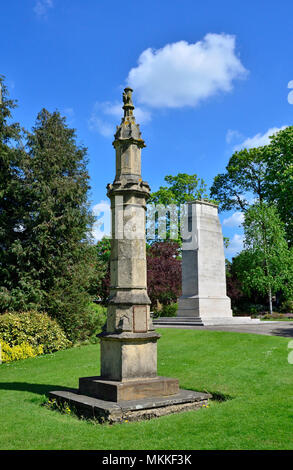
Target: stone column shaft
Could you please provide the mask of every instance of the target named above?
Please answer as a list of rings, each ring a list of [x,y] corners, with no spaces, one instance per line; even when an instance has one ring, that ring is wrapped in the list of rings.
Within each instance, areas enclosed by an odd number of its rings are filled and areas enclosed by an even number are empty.
[[[150,190],[148,183],[144,182],[141,177],[141,150],[145,145],[141,137],[139,126],[135,121],[133,114],[134,107],[131,98],[132,89],[126,88],[124,95],[124,116],[121,123],[117,128],[113,145],[116,152],[116,175],[113,183],[107,186],[107,194],[111,201],[112,221],[112,234],[110,267],[111,277],[110,294],[108,307],[106,331],[100,335],[101,341],[101,374],[103,378],[113,380],[124,381],[142,378],[154,378],[157,374],[157,340],[159,336],[154,330],[150,315],[150,302],[147,292],[147,284],[145,222],[146,202],[149,196]]]

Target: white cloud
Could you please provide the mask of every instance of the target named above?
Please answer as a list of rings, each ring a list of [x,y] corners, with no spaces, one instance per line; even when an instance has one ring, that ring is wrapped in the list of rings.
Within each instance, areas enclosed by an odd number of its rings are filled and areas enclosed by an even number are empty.
[[[114,102],[103,102],[101,103],[97,102],[94,107],[92,114],[89,120],[89,125],[90,129],[98,132],[105,137],[111,137],[115,134],[116,125],[119,124],[123,115],[122,103]],[[151,113],[147,110],[140,107],[135,107],[134,114],[136,118],[136,122],[140,124],[145,124],[151,120]]]
[[[228,129],[227,133],[226,134],[226,141],[228,144],[235,140],[239,139],[243,137],[241,133],[239,131],[235,130]]]
[[[253,148],[267,145],[271,142],[270,141],[269,137],[286,128],[288,126],[283,126],[280,128],[274,127],[269,129],[263,134],[259,133],[252,137],[245,140],[240,144],[234,147],[234,150],[240,150],[244,148]]]
[[[105,122],[96,116],[97,115],[92,114],[91,118],[89,120],[89,126],[90,130],[99,132],[102,136],[107,137],[113,136],[114,132],[114,125],[109,123]]]
[[[99,216],[102,212],[110,212],[110,205],[109,201],[105,200],[101,200],[101,201],[93,206],[92,211],[95,216]]]
[[[293,91],[292,91],[290,92],[289,92],[288,96],[288,100],[289,104],[293,104]],[[290,89],[293,88],[293,80],[291,80],[288,84],[288,88]]]
[[[33,9],[35,13],[38,17],[44,17],[46,16],[49,9],[53,7],[53,0],[37,0]]]
[[[100,240],[105,236],[109,236],[111,232],[111,210],[109,202],[106,200],[102,200],[92,208],[93,214],[97,217],[97,221],[94,224],[92,232],[93,237],[96,241]]]
[[[127,82],[135,91],[140,102],[153,107],[179,108],[185,106],[195,106],[201,101],[220,92],[228,92],[232,90],[232,81],[237,78],[243,78],[248,74],[235,52],[235,37],[227,34],[215,34],[209,33],[200,41],[190,44],[183,40],[175,43],[167,44],[163,48],[156,50],[150,48],[143,51],[138,60],[138,66],[131,69],[128,75]]]
[[[242,251],[243,247],[244,235],[234,234],[233,238],[231,239],[230,240],[228,248],[225,248],[225,252],[231,256],[234,256]]]
[[[223,225],[229,227],[235,227],[239,226],[243,223],[244,219],[244,214],[241,212],[235,212],[229,217],[224,219],[223,221]]]

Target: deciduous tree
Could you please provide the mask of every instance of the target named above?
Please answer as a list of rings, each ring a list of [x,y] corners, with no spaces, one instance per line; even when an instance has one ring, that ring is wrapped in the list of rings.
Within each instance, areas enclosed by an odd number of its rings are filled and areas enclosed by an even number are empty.
[[[237,151],[233,154],[229,161],[225,172],[216,176],[210,191],[210,195],[218,201],[220,210],[229,210],[233,209],[240,210],[244,212],[255,202],[261,203],[266,202],[276,204],[280,217],[285,225],[286,237],[290,247],[293,245],[293,193],[292,189],[293,183],[293,125],[280,131],[276,134],[270,137],[270,144],[265,146]]]
[[[267,295],[270,311],[272,314],[272,297],[280,288],[289,298],[292,294],[293,286],[293,261],[292,252],[288,247],[285,237],[285,231],[284,226],[277,212],[276,208],[265,203],[254,205],[247,210],[243,224],[244,228],[244,250],[234,259],[234,267],[245,291],[249,294],[254,290],[259,293]]]
[[[154,204],[158,207],[160,206],[165,206],[171,210],[173,205],[176,212],[176,224],[178,234],[175,241],[181,245],[180,227],[181,215],[180,206],[190,201],[196,200],[207,199],[206,185],[203,179],[201,179],[195,174],[190,175],[185,173],[178,173],[176,176],[168,175],[164,178],[169,186],[161,186],[158,191],[152,193],[148,201],[149,205]],[[171,216],[170,212],[166,212],[162,215],[157,214],[155,219],[151,213],[153,210],[150,205],[147,214],[147,237],[149,242],[174,239],[171,235],[171,228],[170,224]],[[160,238],[160,232],[159,228],[167,228],[161,231],[166,232],[166,238],[164,239]],[[155,238],[154,238],[148,234],[155,234]]]

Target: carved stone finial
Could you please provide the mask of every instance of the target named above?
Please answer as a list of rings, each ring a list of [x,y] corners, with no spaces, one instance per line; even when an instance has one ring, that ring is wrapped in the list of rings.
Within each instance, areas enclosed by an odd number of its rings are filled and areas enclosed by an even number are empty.
[[[129,87],[125,87],[123,94],[123,101],[124,105],[122,107],[124,111],[124,115],[122,118],[120,126],[117,126],[115,136],[114,134],[115,139],[112,145],[116,146],[118,141],[124,141],[132,139],[136,141],[136,145],[141,148],[145,147],[145,143],[141,137],[141,132],[138,124],[136,123],[134,114],[133,113],[134,107],[132,99],[132,94],[133,90]]]
[[[124,118],[127,117],[132,116],[133,114],[134,106],[132,100],[132,94],[133,90],[129,87],[126,87],[124,90],[123,95],[123,99],[124,107],[123,105],[124,113]]]
[[[129,88],[131,87],[127,87],[124,89],[123,98],[124,105],[132,105],[133,107],[132,96],[133,89]]]

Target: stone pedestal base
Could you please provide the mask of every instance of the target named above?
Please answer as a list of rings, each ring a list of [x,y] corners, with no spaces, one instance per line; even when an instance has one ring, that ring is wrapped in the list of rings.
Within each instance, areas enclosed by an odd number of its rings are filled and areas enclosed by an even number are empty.
[[[102,377],[86,377],[79,379],[79,393],[87,396],[115,402],[121,401],[143,399],[141,398],[152,397],[168,396],[176,394],[179,392],[179,380],[165,377],[158,377],[141,380],[134,380],[122,382],[120,381],[109,381]]]
[[[208,296],[210,297],[190,296],[181,296],[179,300],[178,307],[178,317],[199,317],[203,322],[206,320],[216,318],[232,318],[231,300],[227,297],[216,297]]]
[[[101,347],[101,375],[104,380],[124,381],[124,380],[148,378],[155,378],[157,375],[157,341],[161,336],[154,331],[144,333],[136,333],[126,332],[114,334],[107,333],[103,333],[99,335]]]
[[[207,404],[208,400],[213,397],[210,394],[185,390],[181,390],[176,394],[171,396],[165,397],[148,398],[137,400],[133,400],[113,402],[98,399],[79,394],[78,391],[74,389],[70,391],[53,391],[49,393],[50,399],[55,399],[58,403],[67,404],[81,417],[86,418],[95,419],[101,422],[105,422],[114,423],[126,421],[135,421],[163,416],[168,414],[197,409]]]

